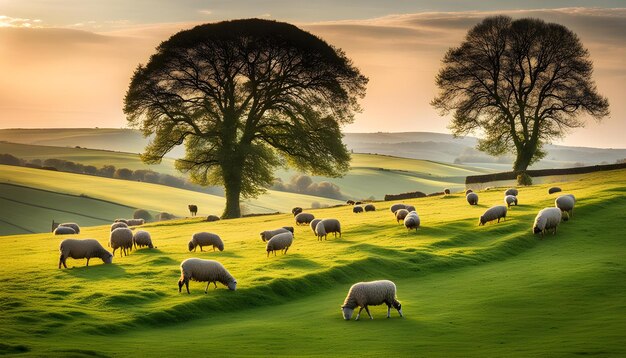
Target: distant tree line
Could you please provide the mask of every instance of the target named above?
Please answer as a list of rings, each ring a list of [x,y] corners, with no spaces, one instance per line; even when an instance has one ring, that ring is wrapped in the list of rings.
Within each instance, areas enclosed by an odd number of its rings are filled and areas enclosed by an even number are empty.
[[[304,175],[295,175],[291,177],[290,181],[285,183],[279,178],[275,178],[271,189],[279,191],[291,192],[296,193],[342,200],[347,198],[341,193],[341,189],[336,184],[325,181],[315,183],[310,176]]]

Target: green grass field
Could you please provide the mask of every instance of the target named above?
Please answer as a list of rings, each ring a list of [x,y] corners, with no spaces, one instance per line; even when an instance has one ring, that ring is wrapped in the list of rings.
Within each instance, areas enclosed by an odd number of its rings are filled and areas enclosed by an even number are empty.
[[[107,266],[95,258],[87,268],[82,260],[68,260],[69,269],[57,270],[59,237],[43,234],[0,237],[0,353],[21,353],[38,356],[169,356],[206,355],[291,356],[550,356],[626,356],[626,252],[622,234],[626,204],[626,170],[587,174],[576,181],[559,184],[565,192],[575,194],[578,200],[573,219],[561,225],[557,234],[541,239],[530,232],[537,210],[552,205],[555,197],[547,195],[547,184],[520,189],[520,206],[511,208],[506,222],[477,227],[477,218],[487,207],[502,203],[502,189],[480,192],[480,206],[469,206],[461,194],[412,200],[422,220],[422,229],[410,233],[397,224],[388,209],[392,202],[378,202],[376,212],[354,215],[348,206],[310,211],[318,217],[336,217],[342,221],[343,237],[318,243],[308,227],[296,227],[296,238],[288,254],[267,258],[258,232],[294,223],[290,213],[208,223],[195,219],[145,225],[158,248],[137,250]],[[386,306],[371,308],[375,320],[343,321],[339,308],[352,282],[384,278],[395,281],[406,318],[385,319]],[[239,281],[237,292],[220,287],[204,295],[204,284],[191,282],[191,295],[177,293],[180,262],[189,256],[220,260]],[[199,231],[217,232],[225,242],[224,252],[187,252],[186,244],[192,233]],[[78,238],[97,238],[105,247],[109,233],[108,226],[84,227]]]

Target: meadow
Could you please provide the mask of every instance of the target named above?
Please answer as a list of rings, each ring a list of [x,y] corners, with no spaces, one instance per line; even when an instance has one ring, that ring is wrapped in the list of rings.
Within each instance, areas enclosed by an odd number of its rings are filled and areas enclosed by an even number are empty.
[[[502,188],[479,192],[479,206],[468,206],[463,194],[408,200],[421,216],[422,226],[417,232],[409,232],[397,223],[388,209],[393,202],[376,202],[377,211],[354,215],[349,206],[310,210],[318,217],[335,217],[342,221],[343,237],[317,241],[308,226],[295,226],[295,242],[286,255],[266,257],[265,245],[259,238],[259,231],[295,224],[290,213],[208,222],[193,218],[144,225],[158,248],[137,250],[125,257],[116,256],[111,266],[94,259],[84,268],[84,260],[68,259],[68,269],[57,269],[59,238],[48,234],[0,236],[0,338],[0,352],[40,356],[233,355],[264,356],[577,356],[581,355],[624,356],[626,352],[626,279],[625,249],[621,233],[626,205],[626,170],[588,174],[558,185],[578,199],[573,219],[560,225],[557,235],[533,236],[531,226],[538,209],[553,205],[555,196],[547,194],[548,184],[520,188],[520,206],[511,208],[506,221],[479,227],[476,220],[488,206],[502,204]],[[382,278],[395,281],[405,317],[385,319],[386,305],[371,308],[375,320],[344,321],[339,310],[351,283]],[[237,291],[228,291],[223,285],[204,294],[205,283],[190,283],[191,294],[178,294],[179,263],[190,256],[221,261],[239,282]],[[199,231],[218,232],[225,244],[224,252],[188,252],[186,245],[192,233]],[[109,226],[83,227],[78,238],[97,238],[106,248]]]

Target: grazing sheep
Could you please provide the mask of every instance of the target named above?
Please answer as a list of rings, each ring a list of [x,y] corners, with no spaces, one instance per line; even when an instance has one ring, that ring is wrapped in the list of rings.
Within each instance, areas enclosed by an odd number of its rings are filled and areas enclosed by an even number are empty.
[[[52,227],[52,231],[54,231],[59,227],[69,227],[73,229],[74,231],[74,233],[79,234],[80,232],[80,228],[78,224],[74,223],[56,223],[53,219]]]
[[[472,189],[467,189],[465,193],[466,197],[469,193],[471,193],[474,191]]]
[[[533,232],[536,234],[541,233],[543,238],[545,232],[551,229],[553,230],[553,234],[556,234],[557,228],[561,220],[566,221],[568,220],[568,216],[567,212],[563,212],[557,207],[553,207],[540,210],[535,219],[533,226]]]
[[[355,201],[354,205],[360,205],[363,203],[360,201]]]
[[[202,249],[200,250],[203,251],[203,246],[212,246],[214,252],[216,247],[217,247],[219,251],[224,251],[224,244],[220,237],[217,234],[205,232],[193,233],[192,238],[188,244],[189,251],[195,251],[198,246]]]
[[[117,222],[122,222],[126,224],[128,223],[128,220],[126,219],[116,219],[114,220],[115,224]]]
[[[281,228],[285,229],[293,234],[294,234],[294,227],[288,226],[284,226]]]
[[[445,188],[444,191],[444,195],[449,195],[451,192],[449,188]]]
[[[122,252],[124,255],[128,255],[128,251],[131,251],[133,246],[133,232],[128,228],[115,228],[110,234],[110,238],[109,245],[113,250],[113,256],[116,249],[120,248],[120,257],[122,257]]]
[[[308,225],[315,218],[313,214],[302,212],[301,212],[296,215],[295,216],[296,225]]]
[[[505,204],[509,207],[512,205],[518,206],[518,200],[516,196],[512,195],[506,195],[504,199]]]
[[[110,231],[112,231],[116,229],[117,228],[126,228],[129,226],[126,223],[122,222],[114,222],[111,226]]]
[[[129,219],[127,220],[127,224],[130,228],[130,226],[137,226],[142,225],[146,222],[145,221],[144,219]]]
[[[76,234],[76,233],[73,228],[69,227],[62,226],[58,226],[54,231],[54,235],[59,235]]]
[[[401,221],[399,220],[404,220],[407,215],[408,215],[409,211],[405,209],[400,209],[395,212],[396,219],[398,224]]]
[[[374,205],[372,204],[366,204],[364,208],[366,212],[368,212],[375,211],[376,209]]]
[[[392,281],[386,280],[377,280],[379,281],[361,282],[352,285],[341,307],[343,316],[345,320],[350,320],[356,307],[360,308],[355,320],[359,320],[361,311],[365,309],[371,320],[373,318],[367,306],[386,304],[388,307],[387,318],[390,318],[390,313],[392,305],[396,309],[401,317],[403,317],[401,304],[396,297],[396,286]]]
[[[323,221],[321,221],[317,223],[315,230],[315,234],[318,239],[318,241],[321,241],[322,240],[322,236],[323,237],[325,241],[327,237],[327,233],[325,229],[325,225],[324,225]]]
[[[340,237],[342,236],[341,230],[341,226],[339,220],[332,218],[328,218],[326,219],[322,219],[321,223],[323,223],[325,230],[327,234],[333,233],[336,238],[338,232]]]
[[[133,234],[133,242],[135,249],[138,247],[140,248],[145,246],[151,249],[155,247],[152,242],[150,234],[147,231],[139,230]]]
[[[353,213],[363,213],[364,210],[363,207],[359,206],[354,206],[353,209]]]
[[[263,242],[265,242],[272,238],[274,236],[280,233],[287,232],[291,232],[293,235],[293,232],[292,232],[287,229],[283,227],[273,230],[267,230],[260,233],[260,238],[261,238]]]
[[[414,206],[410,205],[406,205],[405,209],[409,212],[414,211],[416,211],[416,208]]]
[[[356,202],[352,200],[348,200],[347,199],[346,204],[350,205],[354,205],[355,203]]]
[[[401,209],[406,209],[406,205],[404,204],[399,203],[397,204],[393,204],[390,208],[391,212],[395,215],[396,211],[400,210]]]
[[[573,210],[576,202],[574,196],[570,194],[566,194],[568,195],[562,195],[555,199],[555,206],[560,209],[560,210],[568,213],[569,217],[573,217]]]
[[[214,215],[209,215],[208,217],[207,215],[206,221],[209,222],[219,221],[221,219],[218,216]]]
[[[409,230],[414,229],[417,231],[420,225],[420,221],[419,217],[415,211],[412,211],[405,217],[404,222],[404,226]]]
[[[509,195],[516,196],[518,195],[518,190],[514,188],[510,188],[506,190],[504,195],[507,196]]]
[[[302,212],[304,210],[300,207],[294,207],[291,212],[294,216],[294,217],[298,214]]]
[[[479,219],[479,226],[491,221],[497,220],[499,224],[500,218],[505,220],[507,212],[507,207],[501,205],[499,206],[494,206],[486,210],[483,215]]]
[[[560,187],[552,187],[548,189],[548,193],[551,194],[555,193],[560,192],[562,191]]]
[[[276,255],[276,251],[282,250],[285,255],[293,241],[293,235],[289,232],[284,232],[276,235],[267,241],[266,249],[267,253],[267,257],[269,258],[270,252],[274,252],[275,257]]]
[[[199,208],[195,205],[190,205],[192,204],[188,205],[188,208],[190,212],[191,216],[196,216],[198,209]]]
[[[476,193],[472,192],[471,192],[467,194],[466,197],[467,202],[471,205],[478,205],[478,196]]]
[[[322,220],[320,219],[315,219],[310,222],[310,226],[314,234],[316,233],[315,229],[317,224]]]
[[[60,256],[58,268],[60,269],[62,264],[67,269],[66,260],[69,257],[75,259],[87,258],[86,266],[88,266],[90,258],[95,257],[101,258],[106,265],[112,263],[113,255],[109,252],[95,239],[65,239],[59,245]]]
[[[190,258],[183,261],[180,266],[181,272],[181,276],[178,282],[179,290],[179,294],[182,290],[184,284],[189,295],[189,281],[191,280],[199,282],[207,282],[205,294],[208,292],[208,288],[211,282],[217,288],[216,282],[219,282],[228,287],[228,289],[233,291],[236,290],[237,281],[234,278],[222,264],[217,261],[211,260],[205,260],[197,258]]]

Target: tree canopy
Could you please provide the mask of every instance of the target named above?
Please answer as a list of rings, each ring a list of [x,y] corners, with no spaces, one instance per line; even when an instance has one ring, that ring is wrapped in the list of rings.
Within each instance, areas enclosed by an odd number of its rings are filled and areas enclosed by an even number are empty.
[[[574,32],[561,25],[528,18],[513,20],[505,15],[486,18],[470,30],[461,45],[448,50],[436,79],[440,92],[431,103],[445,115],[452,112],[453,118],[449,126],[454,135],[465,135],[480,129],[485,136],[479,140],[478,149],[497,156],[509,152],[517,154],[513,169],[517,171],[525,171],[529,165],[545,156],[542,146],[553,139],[564,136],[569,129],[584,126],[584,120],[579,116],[585,113],[599,120],[609,115],[608,99],[599,95],[592,78],[593,66],[588,53]]]
[[[352,122],[356,112],[360,111],[358,100],[364,96],[367,80],[340,49],[336,49],[320,39],[287,23],[256,19],[245,19],[202,25],[178,33],[159,45],[147,64],[138,66],[133,76],[124,101],[124,111],[131,126],[141,128],[144,134],[154,136],[141,158],[148,163],[158,163],[173,147],[185,143],[186,156],[176,161],[176,168],[189,174],[193,181],[206,185],[223,185],[226,193],[226,208],[223,217],[238,217],[240,196],[255,196],[271,185],[274,178],[273,171],[277,166],[288,165],[316,175],[339,176],[348,169],[350,156],[342,140],[340,126]]]

